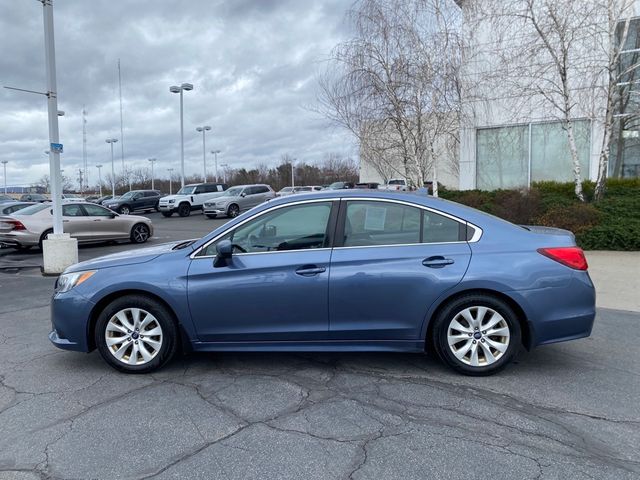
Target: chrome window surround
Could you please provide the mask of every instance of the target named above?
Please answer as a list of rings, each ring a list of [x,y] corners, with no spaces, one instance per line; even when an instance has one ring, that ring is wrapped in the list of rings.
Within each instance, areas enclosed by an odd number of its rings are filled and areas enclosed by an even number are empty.
[[[265,210],[259,214],[248,218],[229,229],[224,231],[200,247],[190,255],[190,259],[204,259],[215,258],[215,255],[197,256],[200,252],[232,230],[237,228],[254,219],[258,218],[263,215],[281,208],[310,203],[319,203],[343,201],[374,201],[394,203],[422,209],[451,219],[475,230],[471,239],[467,241],[443,242],[428,242],[408,244],[398,244],[359,246],[337,247],[329,247],[313,249],[310,250],[317,251],[337,249],[370,248],[444,244],[467,243],[474,243],[479,241],[483,233],[481,228],[455,216],[426,206],[400,200],[382,198],[360,197],[342,197],[338,198],[305,200],[278,205]],[[237,253],[233,256],[257,255],[277,253],[289,253],[293,251],[299,252],[299,250],[285,250],[281,251]]]

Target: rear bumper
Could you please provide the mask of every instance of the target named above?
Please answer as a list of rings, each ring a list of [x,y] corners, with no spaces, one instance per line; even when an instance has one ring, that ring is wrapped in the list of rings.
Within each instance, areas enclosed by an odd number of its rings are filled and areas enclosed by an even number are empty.
[[[576,272],[566,286],[545,288],[532,290],[505,292],[522,307],[527,317],[530,336],[529,347],[577,339],[587,337],[591,334],[596,313],[595,302],[595,288],[586,272]]]
[[[37,246],[39,242],[39,238],[32,234],[19,231],[18,232],[4,233],[0,234],[0,244],[2,245],[14,247],[17,246]]]

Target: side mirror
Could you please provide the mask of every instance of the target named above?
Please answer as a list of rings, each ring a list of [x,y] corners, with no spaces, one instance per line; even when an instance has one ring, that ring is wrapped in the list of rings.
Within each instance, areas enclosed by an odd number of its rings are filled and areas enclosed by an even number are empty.
[[[117,217],[118,215],[115,213],[111,213],[110,215],[109,213],[109,218],[113,219]]]
[[[244,197],[247,195],[244,193],[245,192],[241,193],[241,195],[239,196]]]
[[[216,258],[214,262],[214,267],[218,268],[219,267],[226,266],[229,259],[231,259],[233,252],[233,246],[231,240],[221,240],[216,246],[216,250],[217,254]]]

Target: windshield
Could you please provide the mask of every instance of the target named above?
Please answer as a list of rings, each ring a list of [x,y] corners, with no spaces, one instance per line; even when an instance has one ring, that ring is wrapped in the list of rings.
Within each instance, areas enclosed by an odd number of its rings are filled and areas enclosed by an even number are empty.
[[[177,195],[189,195],[193,194],[196,188],[195,186],[186,186],[182,188],[177,192]]]
[[[327,188],[332,189],[340,189],[344,187],[344,182],[334,182]]]
[[[404,185],[405,183],[405,181],[400,179],[395,179],[397,180],[390,180],[388,184],[391,185]]]
[[[50,205],[44,204],[35,204],[37,205],[32,205],[28,207],[21,209],[13,214],[14,215],[32,215],[41,211],[45,209],[51,208]]]
[[[229,189],[222,195],[220,196],[239,196],[242,191],[244,187],[233,187]]]
[[[124,199],[128,199],[133,197],[133,194],[134,196],[136,192],[132,191],[129,191],[121,196],[120,198]]]
[[[281,189],[280,192],[289,192],[293,190],[293,187],[285,187]]]

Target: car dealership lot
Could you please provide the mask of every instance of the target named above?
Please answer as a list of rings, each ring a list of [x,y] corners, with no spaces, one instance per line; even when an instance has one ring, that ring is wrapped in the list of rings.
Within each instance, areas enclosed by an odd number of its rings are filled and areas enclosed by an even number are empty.
[[[584,340],[542,347],[531,353],[522,352],[517,363],[495,377],[467,378],[452,373],[429,356],[402,354],[197,354],[178,359],[156,374],[144,376],[121,375],[105,365],[96,352],[86,355],[56,350],[49,342],[49,300],[55,279],[42,277],[36,267],[42,259],[37,252],[0,252],[0,277],[0,479],[19,473],[25,478],[339,478],[638,478],[640,465],[637,449],[640,438],[638,329],[640,314],[600,308],[592,336]],[[151,244],[201,236],[226,220],[208,220],[198,213],[186,218],[166,218],[151,213],[156,235]],[[139,246],[99,245],[80,248],[80,260]]]

